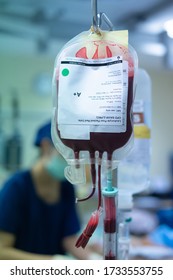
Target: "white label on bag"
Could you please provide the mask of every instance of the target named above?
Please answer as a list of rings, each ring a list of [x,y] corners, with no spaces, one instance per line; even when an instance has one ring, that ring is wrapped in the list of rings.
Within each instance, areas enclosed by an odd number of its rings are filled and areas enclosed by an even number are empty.
[[[76,58],[67,58],[61,61],[60,69],[58,95],[58,125],[61,133],[61,137],[69,139],[89,139],[90,132],[126,132],[126,119],[128,84],[128,61],[123,61],[121,56],[116,57],[99,60],[92,60]]]

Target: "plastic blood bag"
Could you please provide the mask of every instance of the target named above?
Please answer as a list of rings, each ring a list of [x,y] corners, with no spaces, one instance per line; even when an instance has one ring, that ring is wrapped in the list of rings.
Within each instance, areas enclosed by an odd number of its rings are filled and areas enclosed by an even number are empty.
[[[84,182],[85,178],[85,173],[83,167],[86,163],[91,163],[91,174],[93,186],[92,192],[86,199],[90,197],[94,192],[97,182],[99,197],[98,201],[97,218],[101,213],[101,165],[105,165],[107,170],[111,171],[113,164],[117,164],[129,148],[133,137],[132,106],[134,96],[135,82],[135,74],[137,62],[137,57],[135,51],[128,44],[128,31],[100,31],[97,33],[90,31],[81,33],[66,44],[57,57],[55,64],[53,83],[54,108],[52,122],[52,137],[55,146],[67,161],[69,165],[65,170],[65,174],[68,180],[74,184],[79,184]],[[91,227],[86,227],[83,237],[84,241],[82,241],[85,246],[93,231],[98,220],[94,214],[89,222]],[[98,170],[95,169],[97,164]],[[98,175],[98,180],[95,179]]]
[[[55,89],[54,94],[55,103],[54,104],[54,121],[56,129],[54,131],[55,144],[61,151],[63,155],[67,160],[85,158],[90,157],[95,159],[95,152],[99,152],[101,158],[106,151],[108,161],[114,159],[114,152],[127,145],[132,135],[132,117],[131,112],[132,108],[134,85],[134,76],[136,57],[133,58],[135,52],[130,50],[128,46],[115,42],[118,32],[114,31],[104,31],[100,34],[84,32],[76,37],[65,46],[57,58],[55,63],[54,82]],[[124,31],[125,35],[127,36],[127,32]]]

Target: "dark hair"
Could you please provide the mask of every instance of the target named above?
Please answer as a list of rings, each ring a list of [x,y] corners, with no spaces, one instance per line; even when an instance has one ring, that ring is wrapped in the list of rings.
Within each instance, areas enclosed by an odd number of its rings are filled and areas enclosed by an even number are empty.
[[[37,131],[35,136],[34,145],[38,147],[40,147],[41,143],[43,139],[48,139],[52,144],[53,142],[52,143],[51,130],[51,123],[50,121],[40,127]]]

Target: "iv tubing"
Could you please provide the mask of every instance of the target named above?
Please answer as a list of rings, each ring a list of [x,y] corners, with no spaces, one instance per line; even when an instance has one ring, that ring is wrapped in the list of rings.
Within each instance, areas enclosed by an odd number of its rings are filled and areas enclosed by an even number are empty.
[[[82,202],[87,200],[93,196],[95,192],[96,188],[96,170],[95,163],[91,163],[91,173],[92,177],[91,175],[92,179],[92,190],[88,196],[81,199],[78,199],[77,197],[76,202]]]

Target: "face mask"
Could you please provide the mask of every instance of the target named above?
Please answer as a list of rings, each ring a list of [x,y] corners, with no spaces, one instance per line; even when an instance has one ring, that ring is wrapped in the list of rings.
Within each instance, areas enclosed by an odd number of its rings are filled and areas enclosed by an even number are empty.
[[[50,160],[48,162],[45,167],[49,174],[56,179],[60,181],[64,181],[65,180],[64,171],[64,170],[67,165],[67,164],[64,159],[58,156],[52,156]]]

